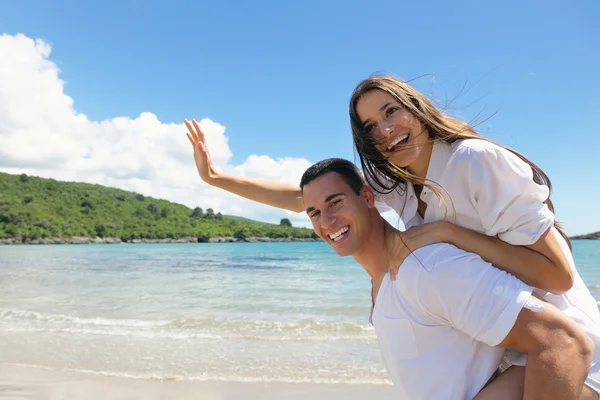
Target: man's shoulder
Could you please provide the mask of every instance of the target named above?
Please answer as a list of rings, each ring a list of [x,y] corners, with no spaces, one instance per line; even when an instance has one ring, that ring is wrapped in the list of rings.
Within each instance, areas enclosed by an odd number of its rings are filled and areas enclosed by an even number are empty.
[[[467,276],[471,276],[474,271],[480,271],[491,265],[482,259],[479,255],[462,250],[453,245],[446,243],[437,243],[420,248],[414,251],[407,259],[408,263],[411,268],[415,268],[421,270],[424,278],[442,282],[446,279],[461,279]]]
[[[439,243],[426,246],[416,250],[407,258],[401,266],[397,280],[398,290],[402,296],[428,315],[446,315],[448,306],[457,302],[475,292],[478,285],[486,274],[490,272],[490,264],[486,262],[477,254],[467,252],[447,243]]]
[[[490,292],[497,286],[520,287],[524,285],[506,272],[496,268],[476,254],[467,252],[449,244],[442,243],[423,247],[413,252],[411,259],[407,264],[402,287],[410,298],[428,312],[441,315],[457,315],[458,309],[452,310],[453,306],[460,307],[470,301],[485,301]],[[515,290],[506,293],[515,293]],[[405,267],[404,263],[401,269]]]

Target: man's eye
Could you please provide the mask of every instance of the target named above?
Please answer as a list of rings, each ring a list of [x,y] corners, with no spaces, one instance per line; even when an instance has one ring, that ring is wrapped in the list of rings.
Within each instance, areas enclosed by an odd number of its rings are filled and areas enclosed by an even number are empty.
[[[309,217],[311,219],[313,219],[319,215],[320,215],[320,212],[314,212],[316,213],[312,213]]]
[[[332,202],[332,206],[336,206],[340,204],[341,204],[342,200],[340,199],[338,200],[336,200]]]

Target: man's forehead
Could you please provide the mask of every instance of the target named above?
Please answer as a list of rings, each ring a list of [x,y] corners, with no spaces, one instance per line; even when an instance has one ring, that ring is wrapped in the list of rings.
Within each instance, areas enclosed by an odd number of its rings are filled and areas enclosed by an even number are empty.
[[[303,196],[305,201],[323,201],[332,195],[338,193],[346,194],[352,190],[343,178],[342,176],[335,172],[329,172],[316,178],[304,186],[303,191]]]

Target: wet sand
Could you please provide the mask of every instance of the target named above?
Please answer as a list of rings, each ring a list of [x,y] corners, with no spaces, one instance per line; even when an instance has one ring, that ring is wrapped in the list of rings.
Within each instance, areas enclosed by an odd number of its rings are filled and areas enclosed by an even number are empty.
[[[337,384],[232,382],[224,381],[166,381],[115,377],[75,372],[57,371],[25,367],[0,365],[0,399],[5,400],[39,399],[44,400],[170,400],[189,400],[193,399],[208,400],[280,400],[298,400],[302,399],[319,400],[357,400],[361,399],[376,400],[398,399],[394,395],[392,385]]]

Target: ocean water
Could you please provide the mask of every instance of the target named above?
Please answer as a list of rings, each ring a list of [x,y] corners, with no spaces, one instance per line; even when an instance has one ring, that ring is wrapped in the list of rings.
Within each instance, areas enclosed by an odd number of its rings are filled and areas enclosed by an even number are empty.
[[[368,321],[370,302],[370,285],[368,275],[350,257],[339,257],[325,243],[269,243],[215,244],[70,245],[0,246],[0,364],[17,365],[141,378],[342,383],[388,383],[388,378],[381,361],[374,332]],[[600,301],[600,241],[574,241],[574,254],[579,271],[596,299]]]

